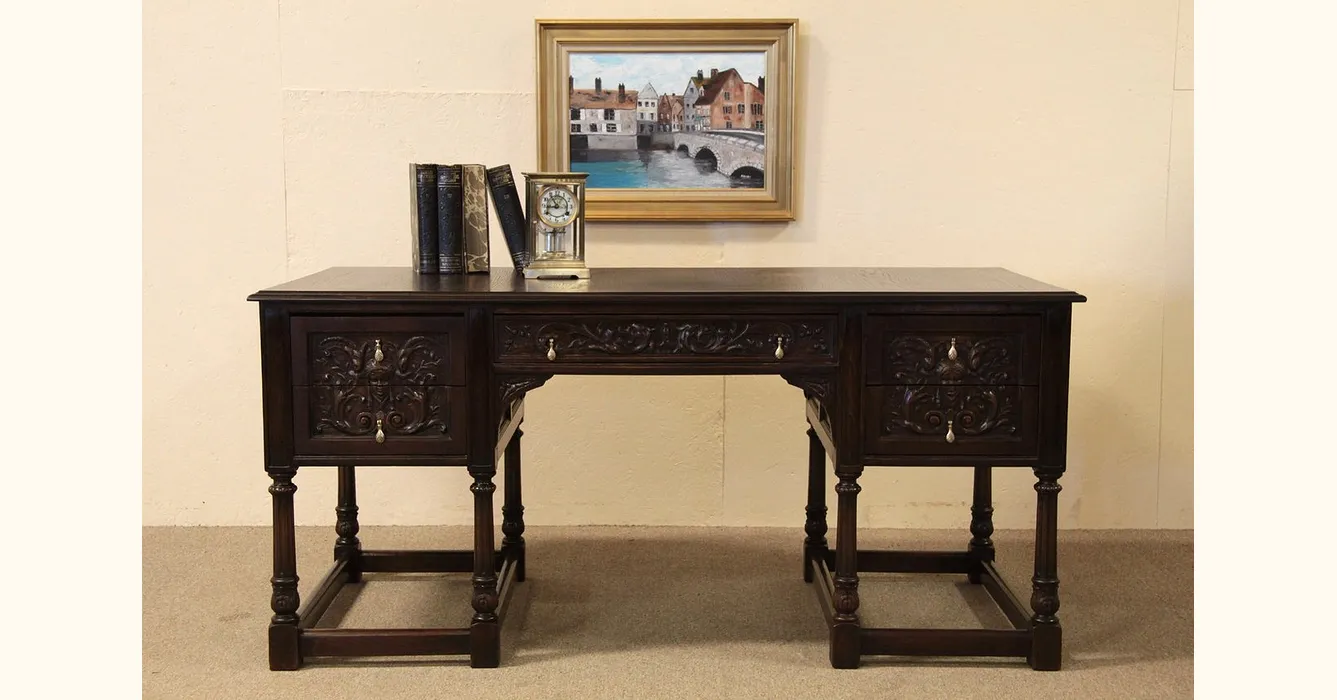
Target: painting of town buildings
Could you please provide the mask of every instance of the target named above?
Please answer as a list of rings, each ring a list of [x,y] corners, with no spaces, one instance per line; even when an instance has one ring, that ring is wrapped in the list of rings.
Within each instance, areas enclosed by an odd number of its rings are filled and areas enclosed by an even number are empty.
[[[588,186],[592,188],[762,188],[765,182],[765,53],[678,53],[572,54],[569,78],[570,170],[589,173]]]

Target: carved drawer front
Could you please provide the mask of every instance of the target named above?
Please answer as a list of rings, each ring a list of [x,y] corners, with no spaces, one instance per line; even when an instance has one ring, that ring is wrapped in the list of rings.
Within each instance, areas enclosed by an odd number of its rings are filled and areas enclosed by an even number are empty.
[[[662,317],[628,316],[498,316],[496,320],[496,358],[502,362],[554,364],[605,361],[635,361],[639,359],[698,361],[704,360],[765,362],[777,365],[800,362],[833,362],[835,355],[835,318],[818,316],[794,318],[719,316]]]
[[[865,425],[866,449],[871,454],[894,455],[1030,456],[1038,452],[1038,387],[1002,386],[938,385],[908,385],[871,386],[866,388]]]
[[[461,316],[401,316],[335,317],[297,316],[292,319],[294,385],[336,386],[403,385],[464,385],[466,368],[463,320]]]
[[[351,385],[347,386],[308,386],[295,388],[294,416],[297,453],[305,455],[436,455],[465,453],[467,389],[434,385],[414,386],[390,385]]]
[[[958,316],[870,316],[865,350],[868,384],[1034,385],[1038,384],[1042,317],[1037,315]]]

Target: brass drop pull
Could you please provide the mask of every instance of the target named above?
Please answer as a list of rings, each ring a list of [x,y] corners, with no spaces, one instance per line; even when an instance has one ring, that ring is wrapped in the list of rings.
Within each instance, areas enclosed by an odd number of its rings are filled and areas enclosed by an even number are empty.
[[[953,422],[948,420],[947,427],[947,431],[945,437],[946,442],[950,443],[954,443],[956,438],[953,431]]]
[[[777,344],[775,349],[774,354],[776,360],[782,360],[785,354],[783,347],[784,340],[781,336],[781,338],[777,338]]]
[[[375,436],[375,439],[378,444],[385,442],[385,435],[383,429],[383,419],[377,419],[376,424],[377,428]]]
[[[376,340],[375,343],[374,359],[376,362],[380,362],[384,360],[384,353],[383,353],[380,340]]]
[[[948,359],[952,360],[956,360],[958,357],[958,353],[956,347],[956,338],[951,338],[950,346],[949,350],[947,354]]]
[[[549,361],[555,361],[557,354],[554,346],[555,340],[550,338],[548,341],[548,347],[547,351],[546,356]]]

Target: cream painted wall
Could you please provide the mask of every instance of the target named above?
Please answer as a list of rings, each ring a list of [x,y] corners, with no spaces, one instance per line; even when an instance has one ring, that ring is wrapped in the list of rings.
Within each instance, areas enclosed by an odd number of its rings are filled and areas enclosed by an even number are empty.
[[[590,225],[591,266],[1000,265],[1089,295],[1074,312],[1069,474],[1063,479],[1062,527],[1192,527],[1192,0],[1094,0],[1019,0],[955,3],[849,2],[677,0],[667,15],[662,2],[588,0],[574,16],[562,2],[450,2],[291,0],[242,3],[187,3],[151,0],[144,6],[144,524],[263,524],[270,514],[261,454],[257,310],[243,299],[252,291],[334,265],[403,265],[410,249],[403,164],[411,161],[509,163],[518,171],[535,167],[533,17],[791,16],[800,18],[799,219],[780,225]],[[558,377],[530,396],[526,431],[527,520],[532,524],[601,523],[802,526],[806,446],[798,392],[776,377]],[[971,476],[965,469],[871,469],[863,479],[860,519],[873,526],[964,527]],[[364,524],[469,523],[468,479],[460,470],[364,469],[358,485]],[[1032,478],[1027,470],[997,470],[998,526],[1026,527],[1034,522]],[[312,468],[298,474],[297,520],[305,524],[332,523],[333,470]]]

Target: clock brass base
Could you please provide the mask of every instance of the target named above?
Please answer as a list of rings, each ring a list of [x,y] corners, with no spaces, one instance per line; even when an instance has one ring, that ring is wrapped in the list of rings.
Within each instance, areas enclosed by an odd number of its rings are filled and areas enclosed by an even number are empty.
[[[524,269],[524,279],[547,279],[556,280],[589,279],[590,273],[588,268],[581,266],[554,266],[550,267],[528,267]]]

